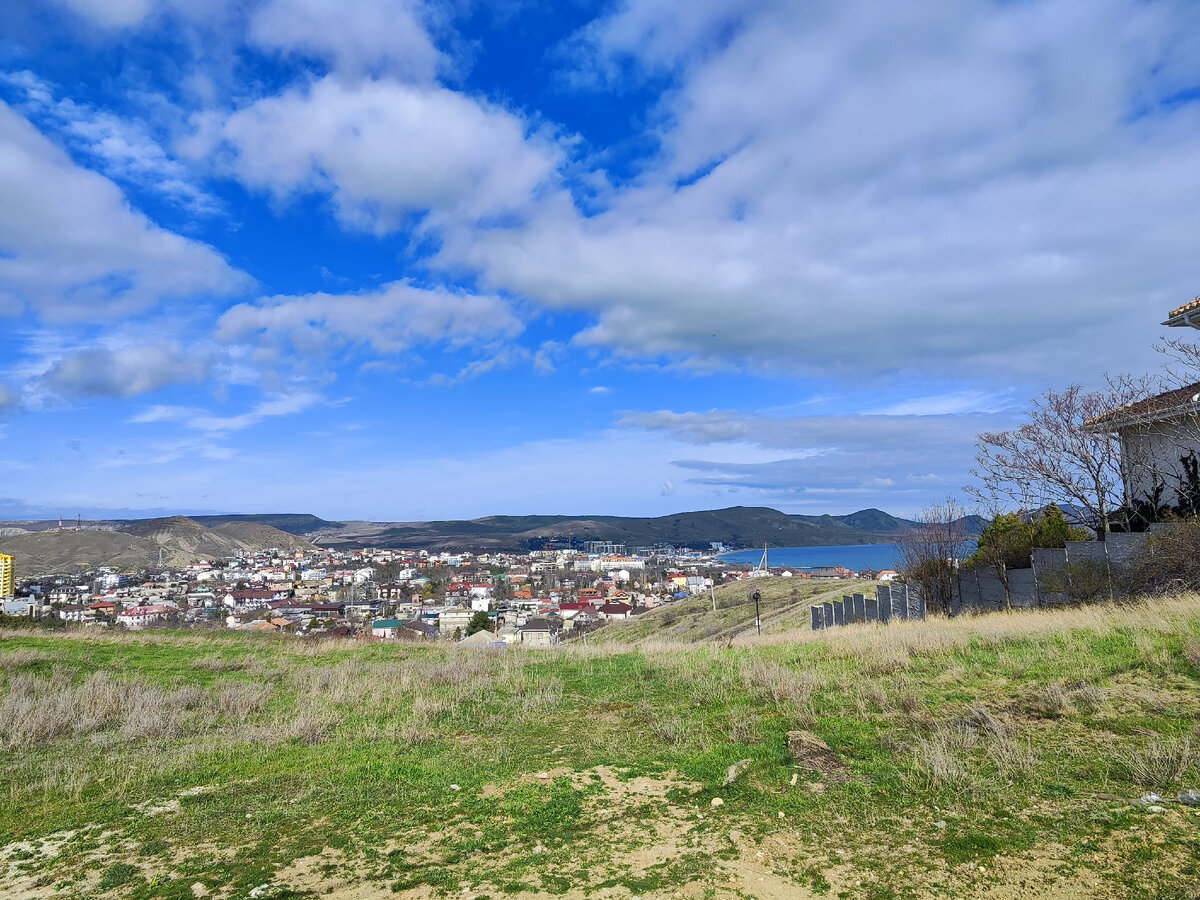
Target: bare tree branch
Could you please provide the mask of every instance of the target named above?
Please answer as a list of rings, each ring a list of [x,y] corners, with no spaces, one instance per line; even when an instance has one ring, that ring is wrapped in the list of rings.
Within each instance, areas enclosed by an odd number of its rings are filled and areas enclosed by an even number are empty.
[[[1147,396],[1150,385],[1149,380],[1113,376],[1104,389],[1089,392],[1075,384],[1060,392],[1049,390],[1033,401],[1026,424],[1008,431],[982,434],[978,436],[976,466],[971,473],[979,482],[966,490],[986,504],[1009,504],[1025,512],[1054,502],[1074,509],[1098,535],[1109,531],[1114,512],[1122,506],[1124,485],[1119,440],[1116,435],[1091,432],[1084,424]]]
[[[929,608],[944,613],[950,612],[953,577],[968,537],[967,531],[966,510],[954,497],[947,497],[944,501],[926,506],[913,524],[898,535],[897,569],[910,585],[915,585],[921,590]]]

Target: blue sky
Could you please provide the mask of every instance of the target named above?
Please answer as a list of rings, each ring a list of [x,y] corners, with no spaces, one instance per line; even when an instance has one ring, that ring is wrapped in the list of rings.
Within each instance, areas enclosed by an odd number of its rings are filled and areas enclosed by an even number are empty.
[[[907,9],[860,0],[787,4],[760,0],[445,0],[9,0],[0,23],[0,314],[4,314],[0,517],[181,511],[311,512],[327,517],[402,520],[530,513],[656,514],[743,504],[814,514],[876,506],[905,515],[967,483],[976,433],[1010,426],[1041,389],[1153,369],[1162,314],[1200,292],[1200,12],[1194,2],[937,0]]]

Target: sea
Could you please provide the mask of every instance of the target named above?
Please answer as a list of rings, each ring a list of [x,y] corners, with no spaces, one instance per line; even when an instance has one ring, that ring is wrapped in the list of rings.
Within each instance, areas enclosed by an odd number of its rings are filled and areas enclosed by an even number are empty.
[[[894,569],[898,548],[896,544],[872,544],[864,545],[782,548],[771,548],[768,553],[768,566],[772,568],[781,567],[804,569],[832,566],[843,566],[854,571]],[[721,554],[719,558],[722,562],[755,566],[762,559],[763,549],[751,549]]]

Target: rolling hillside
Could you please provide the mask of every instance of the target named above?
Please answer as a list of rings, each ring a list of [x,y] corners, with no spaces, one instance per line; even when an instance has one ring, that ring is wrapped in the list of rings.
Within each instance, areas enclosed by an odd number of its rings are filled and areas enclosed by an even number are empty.
[[[411,523],[348,523],[311,532],[306,535],[322,546],[377,546],[478,549],[529,550],[553,541],[611,540],[636,547],[663,543],[704,548],[714,540],[733,546],[827,546],[891,542],[909,522],[872,508],[843,516],[816,516],[790,515],[765,507],[735,507],[717,510],[687,512],[652,518],[604,516],[491,516],[473,520],[435,521]]]
[[[106,565],[131,570],[157,565],[161,549],[163,563],[168,566],[182,566],[203,559],[228,557],[240,550],[255,550],[272,547],[290,550],[313,548],[307,540],[265,525],[242,522],[226,523],[212,529],[184,516],[135,522],[118,530],[50,530],[22,532],[0,537],[0,552],[16,556],[19,577],[84,570]]]

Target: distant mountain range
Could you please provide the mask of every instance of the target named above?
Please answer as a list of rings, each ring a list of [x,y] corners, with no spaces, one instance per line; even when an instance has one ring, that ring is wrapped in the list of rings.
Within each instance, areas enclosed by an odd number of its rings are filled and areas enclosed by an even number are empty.
[[[842,516],[789,515],[767,507],[738,507],[717,510],[686,512],[651,518],[604,516],[491,516],[478,519],[405,523],[346,522],[329,524],[304,535],[319,546],[338,547],[378,546],[434,549],[493,550],[523,551],[561,542],[611,541],[626,544],[630,549],[662,543],[706,549],[711,542],[721,542],[728,546],[759,547],[766,543],[776,547],[829,546],[893,542],[902,530],[914,523],[874,508]],[[966,523],[970,533],[979,533],[983,522],[972,516]]]
[[[588,541],[609,541],[625,544],[629,550],[663,543],[706,550],[713,541],[732,547],[796,547],[893,543],[903,529],[915,523],[872,508],[841,516],[790,515],[767,507],[733,507],[648,518],[607,516],[490,516],[477,519],[421,522],[335,522],[307,514],[215,515],[134,520],[110,520],[69,523],[60,531],[56,521],[0,522],[0,552],[17,556],[20,576],[73,571],[107,565],[130,569],[157,565],[160,549],[166,566],[182,566],[199,560],[232,556],[239,550],[255,550],[270,547],[306,551],[315,545],[331,549],[353,549],[364,547],[521,552],[553,546],[580,545]],[[986,522],[971,516],[965,523],[970,534],[978,534]]]

